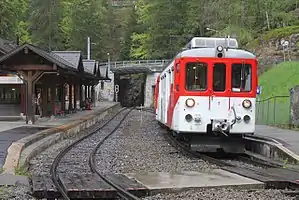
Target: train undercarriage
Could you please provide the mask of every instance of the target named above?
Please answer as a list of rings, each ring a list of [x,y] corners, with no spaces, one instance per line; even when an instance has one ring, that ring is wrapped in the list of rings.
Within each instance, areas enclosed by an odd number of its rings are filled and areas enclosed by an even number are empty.
[[[192,152],[193,151],[205,153],[215,153],[219,152],[220,153],[243,154],[244,154],[245,148],[245,142],[243,138],[244,134],[225,134],[225,135],[221,132],[211,131],[211,130],[206,133],[189,133],[179,132],[179,133],[171,130],[163,124],[159,123],[162,127],[167,129],[170,135],[171,134],[173,135],[172,136],[188,145]]]

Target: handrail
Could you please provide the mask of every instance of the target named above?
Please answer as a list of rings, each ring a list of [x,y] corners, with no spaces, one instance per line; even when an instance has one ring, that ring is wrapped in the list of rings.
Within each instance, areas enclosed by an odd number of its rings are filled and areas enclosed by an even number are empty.
[[[119,66],[127,67],[129,65],[145,65],[143,64],[152,65],[163,65],[167,64],[172,60],[165,59],[167,60],[138,60],[122,61],[114,61],[110,62],[110,66],[113,67],[121,67]],[[108,66],[109,62],[98,63],[99,66]]]
[[[280,98],[286,98],[291,96],[281,95],[276,96],[268,97],[268,98],[257,101],[255,102],[259,103],[271,100],[271,99]]]

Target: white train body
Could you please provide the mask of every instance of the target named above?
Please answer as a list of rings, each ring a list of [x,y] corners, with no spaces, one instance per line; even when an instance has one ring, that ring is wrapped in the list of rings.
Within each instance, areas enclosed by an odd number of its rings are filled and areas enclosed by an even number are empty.
[[[257,61],[254,55],[244,50],[219,47],[214,48],[207,47],[203,48],[190,48],[179,53],[176,57],[163,71],[159,76],[157,80],[155,96],[156,96],[156,120],[163,124],[176,133],[183,134],[193,133],[199,135],[205,135],[209,134],[228,137],[237,135],[241,136],[245,134],[254,134],[255,128],[255,110],[257,79]]]

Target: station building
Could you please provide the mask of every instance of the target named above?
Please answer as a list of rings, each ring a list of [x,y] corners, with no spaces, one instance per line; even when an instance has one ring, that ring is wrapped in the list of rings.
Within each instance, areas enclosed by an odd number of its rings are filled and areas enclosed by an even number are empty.
[[[22,113],[24,109],[24,105],[21,100],[24,95],[25,89],[23,86],[23,81],[15,74],[10,72],[0,71],[0,116],[17,116],[21,114],[19,113]],[[6,54],[15,49],[17,46],[16,44],[10,41],[0,38],[0,57],[1,57]]]
[[[34,115],[40,115],[35,107],[37,97],[40,93],[42,101],[42,116],[50,116],[65,113],[74,112],[86,107],[86,100],[96,102],[97,96],[95,89],[100,81],[110,80],[107,76],[107,68],[98,66],[96,61],[83,59],[81,51],[55,51],[49,52],[33,45],[27,44],[19,46],[9,41],[0,38],[0,116],[19,116],[25,114],[27,119],[29,110]],[[32,87],[25,84],[29,82]]]

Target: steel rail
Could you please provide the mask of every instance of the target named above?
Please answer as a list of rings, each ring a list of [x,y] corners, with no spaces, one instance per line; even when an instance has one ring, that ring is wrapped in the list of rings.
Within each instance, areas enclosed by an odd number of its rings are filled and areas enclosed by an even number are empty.
[[[224,160],[218,159],[198,152],[194,152],[190,150],[190,148],[185,145],[181,142],[177,140],[168,132],[164,134],[165,138],[169,141],[171,145],[175,147],[176,146],[183,150],[183,152],[202,159],[212,164],[214,164],[218,166],[222,169],[229,172],[234,173],[239,175],[266,183],[266,185],[271,186],[276,183],[278,185],[281,183],[286,183],[283,185],[289,185],[287,186],[291,189],[298,189],[299,187],[299,183],[294,180],[288,180],[283,175],[271,173],[271,174],[265,171],[261,171],[261,169],[251,168],[253,167],[243,166],[241,167],[237,165],[230,163],[229,163]],[[246,171],[247,169],[247,172],[251,172],[260,176],[259,178],[253,177],[247,174]],[[298,171],[286,169],[283,169],[283,170],[290,171],[288,172],[296,174],[299,172]],[[270,163],[268,168],[273,168],[282,169],[276,166],[271,164]],[[253,163],[265,166],[265,163],[260,163],[257,161],[253,161]],[[270,179],[274,180],[278,180],[273,182],[269,181],[268,180]],[[245,169],[245,173],[241,171]],[[237,158],[239,157],[238,155]],[[243,159],[245,158],[240,158]]]
[[[101,146],[120,126],[125,119],[130,113],[134,108],[131,108],[125,115],[116,127],[107,135],[98,143],[92,151],[89,158],[89,164],[91,168],[92,172],[96,173],[99,176],[106,182],[114,188],[116,189],[119,196],[127,200],[139,200],[139,198],[129,192],[117,184],[110,180],[103,174],[97,169],[96,162],[96,154]]]
[[[128,109],[124,108],[119,111],[105,123],[94,131],[80,138],[62,150],[55,158],[51,166],[50,173],[51,171],[51,177],[54,184],[65,200],[70,200],[70,198],[68,197],[66,188],[63,185],[60,177],[58,172],[57,171],[58,166],[61,161],[61,160],[73,147],[87,138],[93,135],[103,128],[107,125],[115,118],[121,113],[125,110],[127,110]]]

